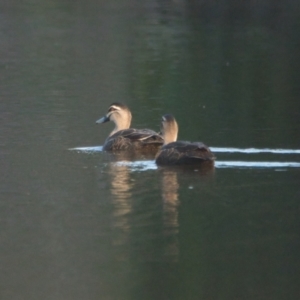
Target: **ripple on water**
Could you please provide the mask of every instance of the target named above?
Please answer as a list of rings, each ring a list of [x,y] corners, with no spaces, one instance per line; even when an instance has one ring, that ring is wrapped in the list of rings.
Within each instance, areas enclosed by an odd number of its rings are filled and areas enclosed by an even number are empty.
[[[273,168],[277,170],[283,171],[287,168],[300,168],[300,162],[296,162],[262,161],[222,161],[216,160],[215,165],[216,168],[251,168]],[[243,149],[239,148],[233,148],[211,147],[212,152],[235,153],[243,153],[247,154],[258,153],[290,154],[300,154],[300,150],[286,149],[267,149],[247,148]],[[142,171],[153,170],[157,169],[157,165],[156,165],[154,160],[137,160],[135,161],[119,161],[115,162],[116,165],[121,166],[127,166],[132,171]],[[104,151],[102,146],[92,146],[90,147],[78,147],[69,149],[69,150],[81,152],[86,153],[95,153]]]
[[[229,148],[223,147],[210,147],[211,151],[215,152],[226,153],[246,153],[250,154],[257,153],[264,153],[283,154],[300,154],[300,150],[298,149],[272,149],[266,148],[262,149],[254,148],[244,148],[246,149],[240,148],[235,148],[227,147]]]
[[[264,153],[283,154],[300,154],[300,149],[273,149],[265,148],[261,149],[255,148],[242,148],[222,147],[210,147],[210,148],[213,152],[222,153],[244,153],[248,154],[257,153]],[[90,147],[78,147],[68,149],[82,152],[99,152],[103,151],[103,146],[92,146]]]

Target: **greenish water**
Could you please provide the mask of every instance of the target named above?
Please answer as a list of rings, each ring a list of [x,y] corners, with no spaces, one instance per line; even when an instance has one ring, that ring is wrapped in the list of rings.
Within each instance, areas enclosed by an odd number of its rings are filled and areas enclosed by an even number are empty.
[[[239,299],[297,299],[299,294],[300,248],[299,230],[300,168],[299,140],[300,125],[299,78],[300,66],[299,5],[296,1],[237,4],[226,0],[218,5],[203,1],[86,1],[81,3],[72,1],[32,1],[0,3],[0,83],[0,162],[0,299],[27,299]],[[124,102],[132,109],[133,127],[159,130],[161,114],[173,113],[179,124],[179,139],[205,142],[214,149],[217,159],[214,170],[193,170],[157,168],[152,159],[140,157],[132,160],[103,153],[101,147],[113,124],[95,125],[96,121],[114,101]]]

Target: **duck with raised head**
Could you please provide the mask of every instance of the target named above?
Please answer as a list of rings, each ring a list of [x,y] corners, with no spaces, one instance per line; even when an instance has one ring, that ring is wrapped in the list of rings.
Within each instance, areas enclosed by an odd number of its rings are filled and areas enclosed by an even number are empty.
[[[163,137],[159,134],[152,130],[148,129],[138,129],[130,128],[132,117],[132,115],[129,109],[126,105],[117,102],[113,102],[109,107],[107,112],[105,116],[104,116],[95,122],[99,124],[107,122],[112,120],[115,124],[115,128],[110,134],[105,141],[103,148],[106,151],[125,150],[148,151],[157,151],[163,144]]]
[[[156,156],[155,160],[158,165],[200,165],[206,162],[214,163],[215,157],[208,147],[201,142],[195,142],[177,141],[178,129],[178,125],[172,114],[167,114],[162,117],[161,129],[164,140],[164,144],[159,151]]]

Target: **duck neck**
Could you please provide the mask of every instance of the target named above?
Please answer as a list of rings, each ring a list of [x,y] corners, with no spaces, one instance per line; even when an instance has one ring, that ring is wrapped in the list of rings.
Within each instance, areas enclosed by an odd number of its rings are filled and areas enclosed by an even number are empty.
[[[115,122],[115,127],[113,131],[111,132],[109,136],[111,136],[117,132],[121,130],[122,130],[130,128],[131,121],[130,119],[128,120],[118,120],[118,122]]]
[[[166,145],[172,142],[175,142],[177,139],[177,134],[173,133],[167,133],[169,134],[165,134],[164,137],[164,145]]]

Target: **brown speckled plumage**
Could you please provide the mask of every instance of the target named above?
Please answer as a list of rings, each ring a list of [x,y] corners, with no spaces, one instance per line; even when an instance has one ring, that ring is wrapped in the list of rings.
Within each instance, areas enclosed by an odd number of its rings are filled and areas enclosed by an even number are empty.
[[[206,145],[200,142],[196,142],[176,141],[178,130],[178,126],[175,119],[172,115],[164,115],[162,121],[162,130],[165,141],[172,141],[168,143],[163,145],[159,151],[156,156],[156,163],[159,165],[200,165],[204,163],[213,163],[215,159],[214,155]]]
[[[102,123],[112,120],[115,124],[115,128],[109,136],[105,141],[103,148],[103,150],[108,151],[128,150],[135,151],[150,151],[156,153],[163,143],[163,139],[162,136],[152,130],[148,129],[136,129],[130,128],[131,118],[131,113],[128,107],[123,104],[117,103],[112,103],[109,108],[107,114],[99,120],[98,119],[97,123]]]
[[[163,140],[161,136],[160,136],[155,132],[151,130],[147,129],[139,129],[141,130],[133,129],[124,129],[126,130],[121,130],[117,132],[111,136],[107,138],[104,144],[103,149],[107,151],[124,150],[144,150],[148,149],[157,151],[159,147],[163,144]]]

